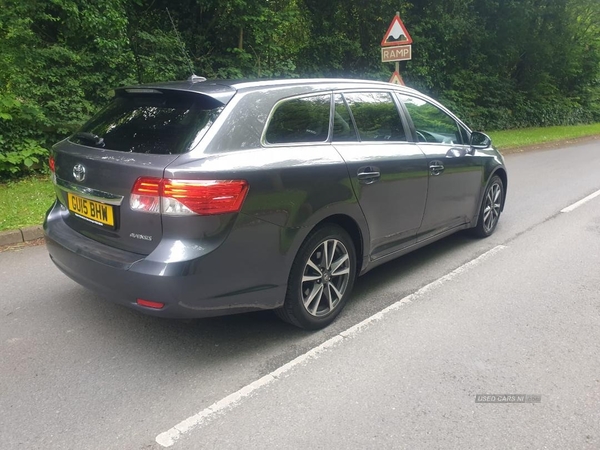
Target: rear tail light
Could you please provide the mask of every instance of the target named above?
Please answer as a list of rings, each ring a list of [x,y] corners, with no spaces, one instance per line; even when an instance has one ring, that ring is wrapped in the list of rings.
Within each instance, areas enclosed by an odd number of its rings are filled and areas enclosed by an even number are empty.
[[[193,213],[203,215],[208,215],[237,212],[239,211],[245,198],[248,187],[247,182],[242,180],[217,180],[211,181],[169,180],[163,180],[162,205],[162,213],[167,214],[172,214],[176,215]]]
[[[243,180],[178,180],[143,177],[135,181],[130,200],[132,210],[150,213],[159,213],[176,216],[187,215],[212,215],[239,212],[248,191],[248,183]]]
[[[160,302],[151,301],[142,299],[138,299],[137,298],[136,303],[141,306],[154,309],[162,309],[165,305],[164,303]]]
[[[48,162],[48,164],[51,174],[50,172],[50,177],[53,183],[56,183],[55,161],[55,159],[53,155],[50,155]]]
[[[130,201],[130,205],[132,210],[158,214],[160,213],[160,193],[162,180],[157,178],[143,177],[137,179],[132,190]]]

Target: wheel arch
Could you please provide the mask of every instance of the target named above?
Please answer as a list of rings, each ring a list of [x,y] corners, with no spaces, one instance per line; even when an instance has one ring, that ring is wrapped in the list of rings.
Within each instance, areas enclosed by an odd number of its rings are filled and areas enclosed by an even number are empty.
[[[341,212],[336,213],[320,218],[308,226],[297,229],[297,234],[293,248],[288,254],[289,256],[288,262],[290,271],[295,259],[302,245],[315,230],[327,224],[334,224],[339,226],[347,232],[351,238],[355,248],[357,259],[357,273],[360,274],[365,265],[364,257],[368,254],[368,230],[362,227],[366,227],[366,223],[361,223],[355,218],[348,214]]]
[[[504,209],[507,192],[507,186],[508,182],[506,169],[501,165],[496,166],[491,169],[488,167],[486,171],[486,175],[483,179],[482,187],[480,193],[476,211],[472,221],[472,227],[476,227],[479,221],[479,213],[483,200],[484,195],[487,188],[489,184],[491,179],[495,176],[499,176],[503,184],[503,196],[502,207],[501,211],[505,210]]]
[[[502,212],[504,209],[507,193],[508,181],[507,177],[507,173],[504,167],[499,167],[494,171],[492,172],[488,180],[492,178],[494,176],[498,176],[502,180],[504,189],[503,190],[503,195],[502,208]]]
[[[357,273],[361,273],[363,265],[364,250],[365,250],[363,234],[357,222],[350,216],[343,214],[335,214],[322,220],[312,228],[313,230],[325,224],[336,224],[345,230],[350,236],[354,244],[357,260],[356,262],[357,266]]]
[[[314,330],[319,329],[331,323],[343,308],[346,301],[352,290],[355,278],[359,275],[363,264],[362,256],[364,252],[363,233],[358,222],[349,215],[338,213],[325,217],[310,227],[305,227],[299,248],[294,252],[293,260],[288,277],[287,289],[285,299],[281,306],[275,309],[275,312],[282,320],[305,329]],[[304,282],[302,274],[306,267],[305,254],[310,258],[312,253],[316,252],[319,247],[312,247],[333,234],[340,234],[335,231],[338,227],[345,231],[352,242],[356,256],[356,266],[354,272],[346,272],[349,281],[342,295],[338,293],[339,305],[332,308],[330,298],[330,310],[322,317],[309,317],[316,312],[307,311],[305,300],[302,296],[302,282]],[[321,275],[323,282],[329,282],[329,278],[325,279],[323,270],[321,266]],[[317,309],[321,300],[319,295],[317,299]],[[339,237],[345,241],[347,241],[347,237]],[[317,267],[312,263],[313,268]],[[300,295],[299,300],[296,295]],[[311,301],[314,296],[310,296]]]

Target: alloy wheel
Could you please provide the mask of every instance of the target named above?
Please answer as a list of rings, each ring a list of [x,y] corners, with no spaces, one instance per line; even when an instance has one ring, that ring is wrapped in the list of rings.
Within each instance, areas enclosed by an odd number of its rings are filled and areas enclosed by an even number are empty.
[[[493,183],[487,191],[483,213],[483,225],[486,232],[493,230],[499,218],[501,212],[502,192],[502,186],[497,182]]]
[[[327,239],[319,244],[309,257],[303,272],[301,286],[302,300],[304,307],[309,314],[316,317],[327,315],[336,308],[342,299],[347,289],[350,276],[350,258],[346,246],[340,241],[336,239]]]

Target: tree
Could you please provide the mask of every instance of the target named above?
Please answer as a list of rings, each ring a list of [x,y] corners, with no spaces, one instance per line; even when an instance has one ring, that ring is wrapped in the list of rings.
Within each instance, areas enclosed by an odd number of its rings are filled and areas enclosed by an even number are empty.
[[[50,145],[73,132],[85,120],[109,100],[113,86],[188,78],[191,71],[210,78],[337,76],[388,80],[392,66],[380,62],[379,42],[395,12],[399,11],[413,38],[413,60],[401,64],[405,82],[445,102],[477,129],[492,129],[600,121],[600,3],[596,0],[438,0],[327,0],[53,0],[0,0],[0,177],[38,167]],[[176,27],[174,31],[167,8]]]

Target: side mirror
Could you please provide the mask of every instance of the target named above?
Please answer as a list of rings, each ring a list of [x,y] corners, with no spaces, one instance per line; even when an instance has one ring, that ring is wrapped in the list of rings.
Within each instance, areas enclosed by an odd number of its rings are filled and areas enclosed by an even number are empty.
[[[474,149],[479,149],[481,150],[489,148],[492,146],[492,141],[490,137],[484,133],[475,131],[471,135],[469,145]]]

